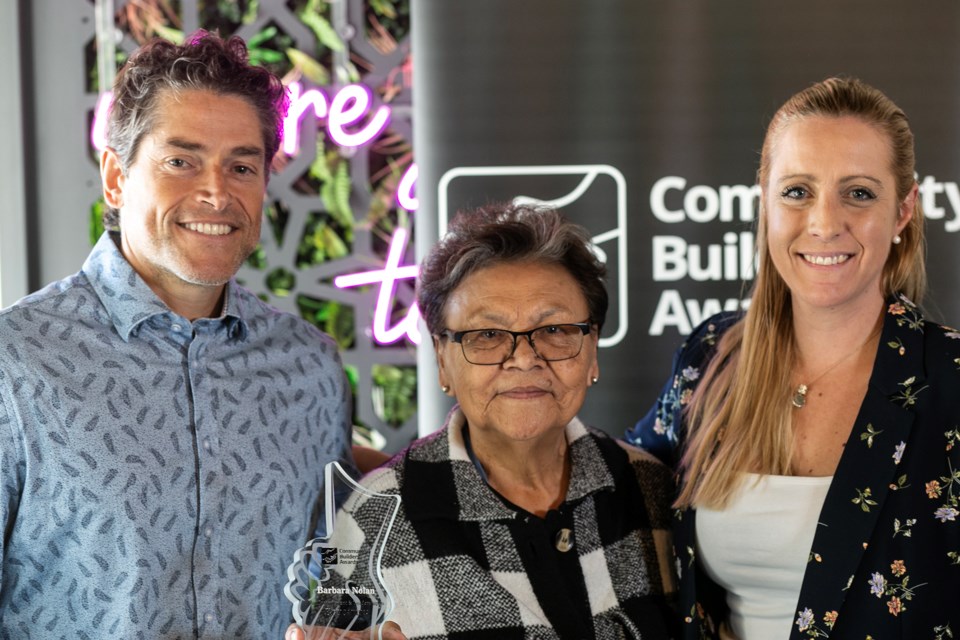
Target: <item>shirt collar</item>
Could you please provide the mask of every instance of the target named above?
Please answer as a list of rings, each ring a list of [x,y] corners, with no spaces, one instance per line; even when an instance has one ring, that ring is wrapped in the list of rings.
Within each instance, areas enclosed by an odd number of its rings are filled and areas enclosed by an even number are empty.
[[[449,415],[444,429],[429,437],[417,448],[408,451],[405,462],[403,496],[409,517],[413,520],[436,517],[465,521],[501,520],[516,518],[516,512],[505,505],[487,484],[477,469],[463,438],[465,419],[458,406]],[[575,417],[564,429],[571,455],[571,475],[565,502],[574,502],[599,491],[615,489],[615,470],[610,469],[609,464],[581,421]],[[457,499],[448,501],[436,499],[436,482],[449,482],[451,469]]]
[[[248,329],[245,317],[251,317],[250,303],[242,294],[242,288],[232,279],[226,285],[223,309],[220,319],[227,325],[228,333],[231,338],[245,339]]]
[[[161,299],[155,294],[124,257],[118,246],[119,236],[106,231],[97,242],[81,269],[109,315],[117,332],[124,341],[129,341],[131,335],[137,331],[140,324],[154,316],[173,313]],[[242,315],[247,310],[237,285],[232,278],[226,286],[224,309],[219,319],[227,325],[228,335],[237,338],[244,338],[248,329]]]

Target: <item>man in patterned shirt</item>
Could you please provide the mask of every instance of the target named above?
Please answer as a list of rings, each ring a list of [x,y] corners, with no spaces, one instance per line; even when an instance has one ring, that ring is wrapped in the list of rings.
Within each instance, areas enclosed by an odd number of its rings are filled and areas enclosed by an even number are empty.
[[[279,79],[249,63],[244,42],[199,32],[182,46],[155,41],[133,55],[117,77],[107,148],[100,159],[104,198],[110,210],[107,229],[78,273],[30,295],[0,315],[0,638],[280,638],[290,619],[290,608],[282,593],[287,565],[315,527],[325,462],[338,459],[351,466],[349,393],[334,342],[301,319],[273,310],[232,279],[258,242],[267,177],[288,102]]]

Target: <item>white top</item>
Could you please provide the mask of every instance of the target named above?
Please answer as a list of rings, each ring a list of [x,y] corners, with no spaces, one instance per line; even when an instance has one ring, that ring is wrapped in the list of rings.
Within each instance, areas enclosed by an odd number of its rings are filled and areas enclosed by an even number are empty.
[[[727,591],[727,602],[731,610],[730,627],[740,640],[764,640],[788,637],[797,614],[796,607],[820,512],[832,478],[744,474],[744,482],[726,509],[719,511],[699,507],[696,512],[696,534],[699,560],[706,573]]]

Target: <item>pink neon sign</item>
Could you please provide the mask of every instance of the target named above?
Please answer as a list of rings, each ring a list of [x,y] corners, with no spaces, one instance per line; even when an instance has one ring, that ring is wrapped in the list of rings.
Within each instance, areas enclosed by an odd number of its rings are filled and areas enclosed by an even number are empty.
[[[397,281],[416,277],[419,269],[416,265],[402,266],[400,263],[407,244],[407,230],[398,227],[391,240],[384,269],[339,276],[334,279],[335,287],[344,288],[373,284],[379,284],[379,291],[374,313],[373,332],[374,339],[383,344],[389,344],[397,341],[405,335],[415,344],[421,344],[421,335],[418,325],[420,314],[418,306],[414,303],[400,322],[392,327],[388,327],[390,312],[392,308]]]
[[[327,130],[334,142],[343,147],[355,147],[367,145],[376,138],[389,125],[391,113],[389,106],[382,105],[371,114],[372,94],[367,87],[357,84],[348,85],[340,89],[330,102],[322,89],[314,88],[302,93],[300,83],[293,82],[288,85],[291,98],[291,105],[284,123],[283,150],[289,155],[295,155],[298,151],[300,123],[305,112],[312,107],[317,119],[327,119]],[[359,126],[355,131],[347,128]],[[365,124],[360,123],[369,116]]]
[[[415,163],[411,163],[399,182],[396,194],[397,203],[403,208],[408,211],[413,212],[417,210],[419,204],[415,194],[415,187],[418,176],[418,168]]]
[[[112,103],[112,92],[104,92],[99,97],[95,109],[93,122],[91,130],[91,143],[97,151],[101,151],[107,147],[107,140],[106,133],[110,107]]]

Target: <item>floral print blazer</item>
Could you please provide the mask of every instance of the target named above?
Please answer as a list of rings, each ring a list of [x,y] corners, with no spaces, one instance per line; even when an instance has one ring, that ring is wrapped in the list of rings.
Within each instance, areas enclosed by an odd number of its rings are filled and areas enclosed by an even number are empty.
[[[960,331],[925,321],[916,306],[901,295],[888,300],[879,349],[865,397],[823,505],[798,600],[790,640],[804,638],[944,640],[960,637]],[[675,355],[673,374],[650,412],[627,435],[627,440],[647,449],[668,463],[676,464],[686,431],[682,410],[711,356],[718,337],[739,318],[732,314],[721,314],[706,321],[691,334]],[[674,542],[678,569],[684,638],[714,638],[727,613],[724,590],[699,569],[695,554],[695,509],[676,512]]]

